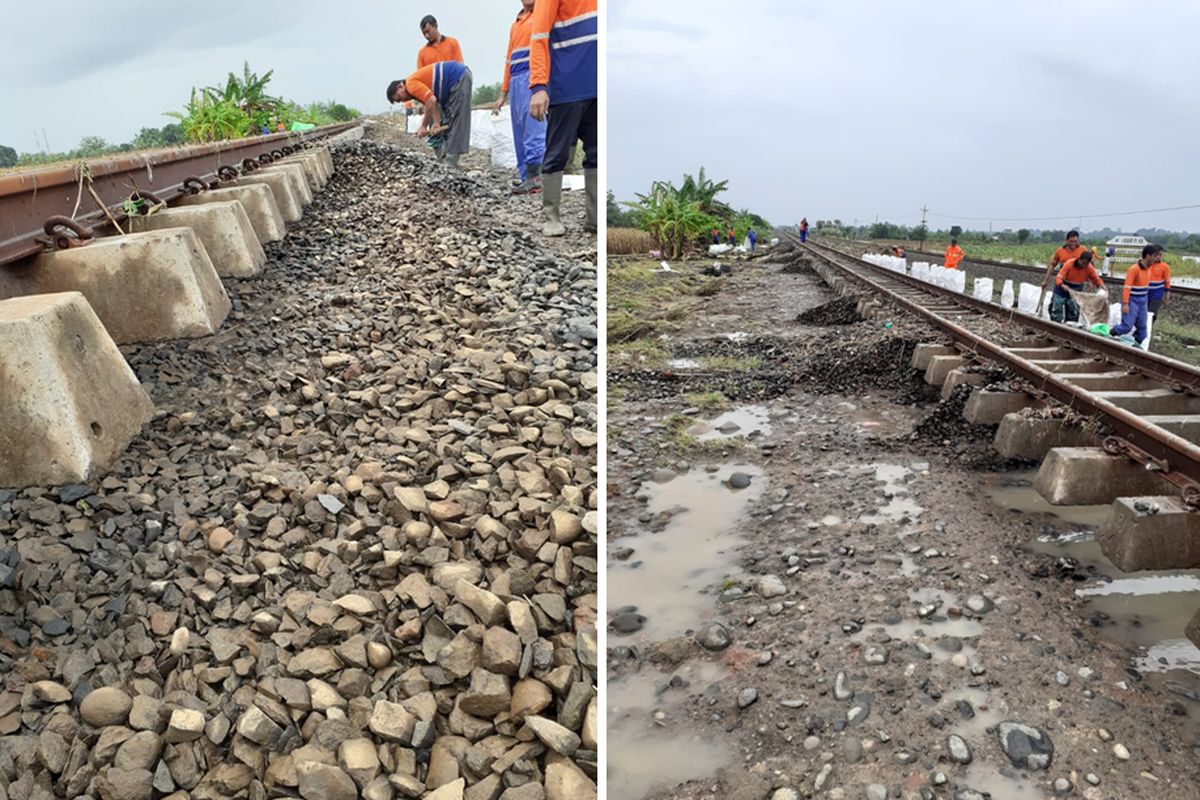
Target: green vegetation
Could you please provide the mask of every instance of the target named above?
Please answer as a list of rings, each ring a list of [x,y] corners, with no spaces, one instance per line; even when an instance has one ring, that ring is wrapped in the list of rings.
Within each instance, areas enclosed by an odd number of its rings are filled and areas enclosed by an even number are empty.
[[[1151,350],[1161,355],[1191,364],[1200,363],[1200,325],[1180,323],[1170,318],[1170,305],[1158,317],[1151,334]]]
[[[711,230],[718,229],[722,243],[727,240],[729,229],[733,230],[738,241],[742,240],[752,226],[764,235],[771,227],[766,220],[746,209],[736,210],[715,198],[727,188],[728,180],[715,181],[708,178],[702,166],[696,176],[686,175],[678,188],[670,181],[653,181],[647,194],[637,193],[638,201],[617,203],[611,194],[608,199],[607,217],[610,225],[617,227],[638,227],[652,235],[655,247],[667,259],[685,258],[689,253],[705,248],[711,241]],[[630,211],[621,212],[620,205],[627,207]]]
[[[501,85],[498,81],[497,83],[475,87],[472,97],[472,106],[488,106],[493,105],[500,95]]]
[[[230,72],[223,86],[193,89],[183,112],[166,112],[179,121],[159,128],[143,127],[131,141],[115,145],[98,136],[85,136],[76,148],[63,152],[18,153],[14,148],[0,145],[0,169],[85,160],[138,150],[154,149],[196,142],[210,142],[258,134],[265,128],[274,133],[281,122],[286,129],[294,122],[322,125],[353,120],[361,115],[358,111],[335,101],[315,102],[306,106],[268,95],[266,88],[274,71],[261,75],[251,72],[247,61],[240,77]]]

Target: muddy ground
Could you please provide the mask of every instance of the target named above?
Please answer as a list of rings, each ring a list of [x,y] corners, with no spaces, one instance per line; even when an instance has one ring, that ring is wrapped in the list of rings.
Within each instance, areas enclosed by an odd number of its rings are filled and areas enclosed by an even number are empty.
[[[624,798],[901,798],[1200,797],[1200,652],[1182,637],[1182,628],[1200,603],[1198,573],[1123,576],[1104,560],[1092,539],[1105,509],[1048,507],[1029,486],[1035,465],[1003,463],[990,451],[990,430],[965,425],[958,396],[945,403],[906,366],[913,347],[933,334],[909,321],[854,322],[853,304],[837,298],[791,253],[737,264],[722,290],[705,299],[661,345],[672,352],[669,368],[610,362],[608,426],[608,796]],[[1048,769],[1030,769],[1005,721],[1028,725],[1053,743]],[[708,371],[716,353],[727,368]],[[1007,734],[1011,759],[997,731]]]

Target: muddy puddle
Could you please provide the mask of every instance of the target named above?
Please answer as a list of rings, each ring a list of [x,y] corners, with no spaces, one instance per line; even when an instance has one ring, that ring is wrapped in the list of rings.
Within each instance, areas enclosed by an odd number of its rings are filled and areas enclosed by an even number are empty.
[[[682,707],[683,697],[700,692],[723,679],[727,673],[723,665],[704,662],[691,662],[681,665],[673,674],[663,674],[650,670],[609,680],[607,694],[607,775],[608,797],[638,800],[655,788],[711,775],[731,763],[733,757],[729,749],[688,731],[686,709]]]
[[[917,520],[924,509],[908,496],[908,483],[917,478],[917,473],[908,467],[898,465],[881,463],[868,465],[866,471],[873,471],[877,484],[882,484],[879,488],[880,496],[886,501],[872,512],[859,517],[860,522],[879,525],[890,523],[906,524]]]
[[[724,413],[709,422],[700,422],[689,427],[685,432],[701,441],[756,436],[769,436],[772,431],[768,409],[760,406],[743,406]]]
[[[633,605],[646,620],[642,629],[633,635],[639,640],[656,641],[678,636],[701,625],[716,601],[715,587],[727,578],[737,578],[742,573],[735,563],[736,550],[745,542],[734,533],[735,524],[750,503],[760,498],[765,487],[760,468],[749,465],[726,465],[712,473],[699,468],[663,484],[648,482],[643,489],[648,495],[646,511],[649,515],[670,514],[666,527],[656,534],[645,528],[638,535],[622,537],[609,543],[607,591],[610,610]],[[735,490],[727,484],[732,475],[740,472],[750,477],[750,486]],[[611,556],[627,549],[634,551],[622,560]]]
[[[1047,520],[1055,525],[1054,534],[1041,533],[1027,545],[1032,551],[1072,559],[1078,564],[1074,575],[1084,578],[1074,591],[1085,600],[1091,623],[1115,640],[1139,654],[1132,666],[1143,672],[1167,672],[1181,669],[1200,677],[1200,650],[1182,635],[1185,627],[1200,606],[1200,571],[1150,571],[1128,574],[1117,569],[1104,556],[1095,538],[1097,529],[1107,515],[1109,506],[1051,506],[1032,488],[1033,471],[991,475],[987,494],[998,507],[1030,516],[1037,531]]]

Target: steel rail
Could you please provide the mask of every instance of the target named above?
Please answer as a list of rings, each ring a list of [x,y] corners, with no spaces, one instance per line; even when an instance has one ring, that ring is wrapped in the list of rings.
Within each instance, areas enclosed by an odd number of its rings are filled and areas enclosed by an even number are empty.
[[[882,272],[893,278],[908,278],[818,244],[814,252],[842,274],[946,332],[962,352],[976,358],[984,354],[1029,382],[1033,387],[1085,416],[1095,418],[1125,442],[1106,441],[1106,450],[1122,449],[1125,443],[1148,456],[1164,478],[1181,487],[1181,497],[1193,508],[1200,498],[1200,448],[1183,438],[1145,421],[1136,415],[1067,381],[1027,360],[898,294],[854,269],[819,251],[831,250],[843,259],[857,261],[859,266]],[[1033,317],[1019,315],[1021,323]],[[923,288],[929,285],[917,280]]]
[[[1047,267],[997,261],[988,259],[965,257],[960,263],[967,264],[976,264],[1044,275]],[[1181,286],[1173,286],[1170,292],[1174,295],[1193,297],[1200,297],[1200,288]],[[944,254],[940,254],[916,250],[906,250],[906,255],[913,257],[921,256],[936,260],[944,259]],[[1100,276],[1106,285],[1120,287],[1124,285],[1123,277]],[[882,246],[863,242],[859,240],[845,240],[872,246]],[[820,237],[827,240],[832,237]],[[809,236],[810,241],[815,237]]]
[[[1102,355],[1110,361],[1127,365],[1138,372],[1163,383],[1176,391],[1200,395],[1200,368],[1154,353],[1133,349],[1112,339],[1030,315],[920,280],[906,274],[886,270],[828,245],[811,242],[804,247],[816,246],[830,251],[863,267],[884,272],[889,276],[928,293],[935,294],[972,310],[1007,321],[1016,322],[1076,349],[1088,350]]]
[[[76,164],[0,175],[0,267],[41,253],[52,241],[45,224],[53,217],[67,217],[87,231],[110,224],[109,215],[119,221],[125,218],[123,202],[133,194],[151,192],[166,202],[185,194],[184,184],[191,177],[213,182],[222,168],[234,167],[248,160],[256,162],[281,157],[360,124],[351,121],[300,132],[287,132],[195,146],[85,161]]]

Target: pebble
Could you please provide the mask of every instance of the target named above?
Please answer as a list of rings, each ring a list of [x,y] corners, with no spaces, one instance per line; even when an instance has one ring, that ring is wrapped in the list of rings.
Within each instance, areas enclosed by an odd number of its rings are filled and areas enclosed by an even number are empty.
[[[1072,782],[1065,778],[1059,778],[1054,781],[1053,786],[1054,793],[1058,796],[1064,796],[1073,792],[1074,786]]]
[[[729,484],[732,489],[744,489],[751,485],[751,479],[748,474],[741,472],[734,472],[729,479]]]
[[[79,712],[82,719],[90,725],[97,728],[110,726],[123,725],[127,721],[133,702],[129,695],[119,689],[112,687],[102,687],[91,692],[80,705]]]
[[[971,763],[973,759],[973,754],[971,749],[967,742],[961,737],[957,735],[951,735],[947,738],[946,745],[947,751],[950,761],[957,764],[966,765]]]
[[[744,709],[755,703],[758,699],[758,691],[754,688],[745,688],[739,694],[737,700],[737,708]]]
[[[1129,760],[1131,758],[1131,754],[1127,747],[1120,743],[1116,743],[1113,747],[1113,753],[1118,760],[1125,761]]]

